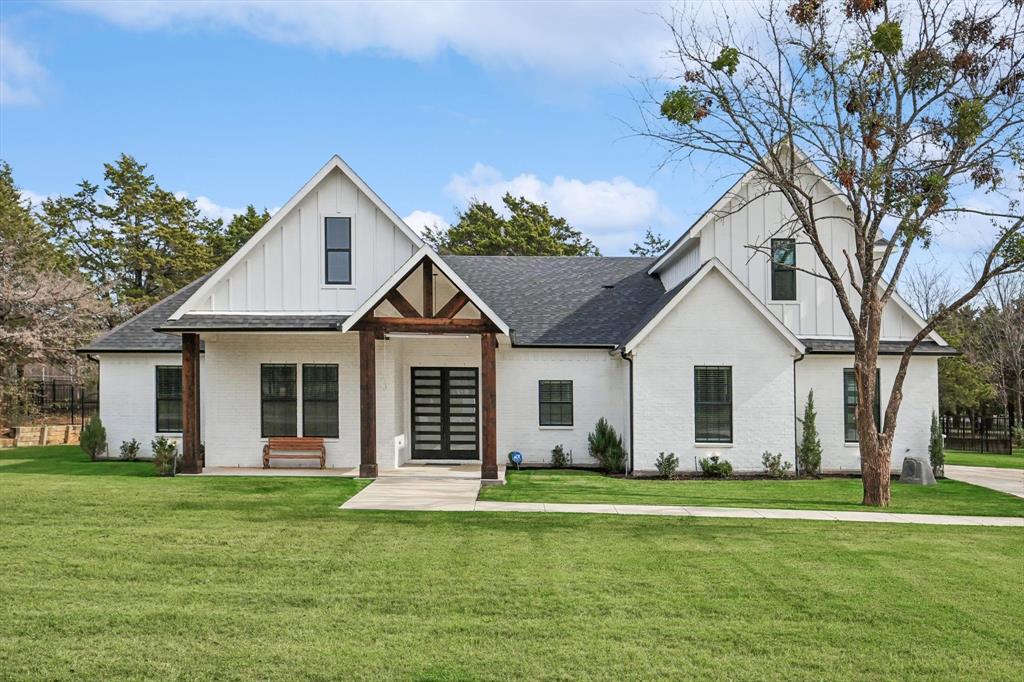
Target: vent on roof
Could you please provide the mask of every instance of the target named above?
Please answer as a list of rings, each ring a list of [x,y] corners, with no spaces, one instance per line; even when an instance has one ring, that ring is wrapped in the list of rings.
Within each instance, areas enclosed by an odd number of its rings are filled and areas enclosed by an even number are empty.
[[[614,288],[615,285],[613,284],[606,284],[602,285],[603,290],[604,289],[610,289]]]

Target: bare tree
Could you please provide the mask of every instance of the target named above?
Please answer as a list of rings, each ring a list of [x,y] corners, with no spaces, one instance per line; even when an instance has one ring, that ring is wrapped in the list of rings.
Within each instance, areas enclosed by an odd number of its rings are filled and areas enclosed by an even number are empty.
[[[1024,275],[1018,274],[997,279],[984,290],[982,295],[985,305],[979,317],[980,327],[975,351],[991,369],[991,380],[1001,401],[1012,413],[1017,420],[1021,418],[1024,407]]]
[[[724,13],[711,25],[702,17],[676,13],[667,19],[679,68],[679,85],[665,93],[648,90],[656,109],[645,108],[639,132],[666,144],[669,160],[713,158],[749,174],[755,197],[772,192],[781,195],[792,216],[778,230],[811,246],[820,267],[800,269],[830,282],[853,335],[859,440],[865,505],[888,506],[890,498],[891,449],[911,355],[944,318],[975,298],[996,277],[1024,269],[1024,222],[1019,205],[1006,194],[1021,180],[1024,132],[1024,35],[1021,23],[1021,0],[984,3],[921,0],[891,5],[883,0],[798,0],[753,6],[753,25]],[[990,223],[994,235],[974,281],[926,323],[904,350],[880,426],[872,417],[883,309],[892,299],[912,251],[929,247],[938,231],[956,228],[955,217]],[[847,223],[854,234],[854,250],[830,251],[830,234],[836,223]],[[748,248],[770,257],[770,238],[779,232]],[[985,193],[985,208],[966,199],[973,192]],[[848,210],[833,211],[837,198]]]
[[[956,297],[956,289],[951,280],[947,270],[932,264],[927,265],[916,264],[906,270],[905,278],[901,283],[900,290],[905,300],[926,320],[931,318]]]

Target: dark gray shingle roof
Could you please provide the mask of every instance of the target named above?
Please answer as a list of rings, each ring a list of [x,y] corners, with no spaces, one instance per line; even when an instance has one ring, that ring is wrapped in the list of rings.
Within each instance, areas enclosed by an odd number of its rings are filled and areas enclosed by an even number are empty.
[[[540,257],[518,256],[445,256],[444,260],[511,328],[513,342],[517,345],[614,346],[621,342],[649,307],[665,293],[659,279],[647,275],[646,270],[655,259],[634,257]]]
[[[805,345],[809,354],[852,354],[854,350],[854,343],[852,339],[837,339],[801,338],[801,342]],[[935,342],[926,340],[920,343],[915,350],[914,354],[925,355],[954,356],[960,353],[951,346],[942,346]],[[898,341],[880,341],[879,354],[886,355],[902,354],[906,348],[907,343]]]
[[[119,325],[79,350],[85,352],[181,352],[181,341],[179,336],[154,331],[154,327],[162,325],[167,319],[190,295],[196,291],[209,276],[207,274],[125,322]]]
[[[339,330],[348,316],[342,315],[271,315],[261,314],[229,315],[212,313],[214,314],[187,314],[176,320],[168,320],[157,327],[164,330],[185,331],[309,331]]]

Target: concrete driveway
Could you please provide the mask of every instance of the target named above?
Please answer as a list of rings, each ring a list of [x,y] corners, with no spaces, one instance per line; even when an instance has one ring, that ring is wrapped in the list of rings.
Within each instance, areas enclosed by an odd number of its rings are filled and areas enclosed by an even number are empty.
[[[1018,469],[967,466],[945,465],[944,470],[947,478],[985,487],[1019,497],[1024,498],[1024,470]]]

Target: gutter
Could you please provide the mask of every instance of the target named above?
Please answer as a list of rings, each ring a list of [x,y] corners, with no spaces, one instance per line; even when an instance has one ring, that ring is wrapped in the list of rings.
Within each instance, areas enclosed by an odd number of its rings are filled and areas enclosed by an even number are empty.
[[[624,350],[620,350],[621,357],[629,363],[628,397],[629,403],[629,435],[628,466],[625,475],[627,476],[634,471],[634,366],[632,353],[627,354]]]

